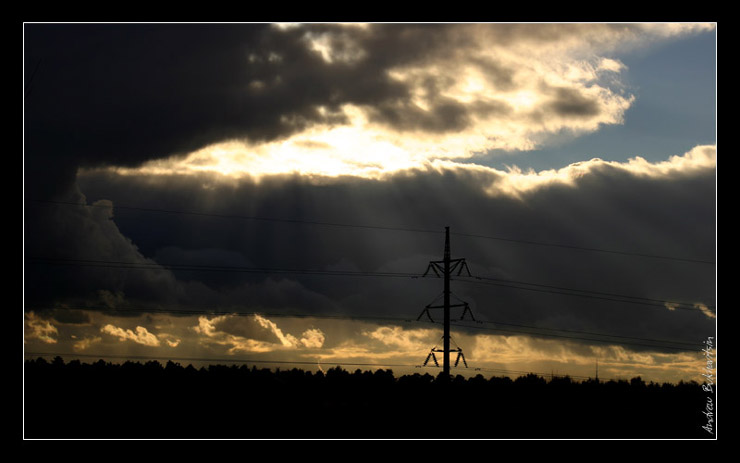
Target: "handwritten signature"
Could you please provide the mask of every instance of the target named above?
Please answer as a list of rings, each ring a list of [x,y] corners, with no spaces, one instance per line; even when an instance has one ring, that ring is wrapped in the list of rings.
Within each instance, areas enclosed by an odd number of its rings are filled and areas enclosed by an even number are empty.
[[[715,377],[713,374],[716,362],[714,355],[714,337],[709,337],[705,342],[706,346],[702,351],[705,353],[706,361],[706,366],[705,371],[702,375],[705,379],[705,383],[701,386],[704,391],[714,395]],[[701,427],[706,431],[714,436],[715,409],[715,404],[712,397],[708,395],[705,408],[702,412],[706,417],[707,421],[706,425]]]

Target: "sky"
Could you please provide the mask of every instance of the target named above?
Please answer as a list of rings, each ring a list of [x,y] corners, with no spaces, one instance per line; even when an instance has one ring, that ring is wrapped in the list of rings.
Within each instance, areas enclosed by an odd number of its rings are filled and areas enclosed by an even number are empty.
[[[449,226],[452,258],[465,258],[471,273],[453,276],[453,303],[468,302],[474,319],[453,308],[452,342],[466,357],[452,373],[516,376],[527,372],[592,377],[611,378],[701,382],[705,364],[703,345],[717,330],[716,287],[716,24],[683,23],[237,24],[78,24],[28,23],[24,25],[24,353],[95,359],[174,359],[182,364],[237,363],[286,368],[391,368],[396,374],[439,373],[433,362],[423,365],[433,347],[441,347],[441,311],[424,307],[439,304],[443,280],[425,272],[430,261],[441,260]]]

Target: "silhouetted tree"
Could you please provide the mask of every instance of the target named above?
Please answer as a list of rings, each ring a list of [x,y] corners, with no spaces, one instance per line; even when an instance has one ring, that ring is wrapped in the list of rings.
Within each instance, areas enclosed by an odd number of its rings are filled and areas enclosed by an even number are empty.
[[[521,438],[638,438],[712,438],[703,430],[706,395],[697,382],[646,384],[639,376],[628,381],[575,381],[567,376],[548,381],[534,373],[515,378],[474,376],[470,378],[416,373],[395,378],[391,369],[350,372],[337,367],[313,373],[298,369],[274,370],[245,366],[210,365],[199,369],[168,361],[165,366],[155,361],[114,364],[99,360],[91,364],[72,361],[66,364],[60,356],[49,362],[41,358],[24,362],[24,436],[32,438],[197,438],[282,437]],[[443,401],[450,404],[446,409],[438,406]],[[156,415],[167,419],[151,419]]]

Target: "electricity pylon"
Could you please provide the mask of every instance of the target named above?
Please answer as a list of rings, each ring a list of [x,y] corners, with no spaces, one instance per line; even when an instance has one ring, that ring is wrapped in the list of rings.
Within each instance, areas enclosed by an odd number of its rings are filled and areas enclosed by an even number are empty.
[[[460,276],[463,270],[467,271],[468,276],[472,276],[464,258],[455,259],[451,259],[450,244],[449,227],[445,227],[445,247],[443,260],[439,261],[430,261],[429,265],[423,276],[426,276],[431,271],[438,277],[444,277],[443,305],[433,305],[434,302],[426,306],[417,319],[418,320],[426,313],[430,320],[434,321],[429,313],[429,309],[436,308],[443,308],[444,323],[443,340],[443,349],[433,347],[424,364],[425,366],[431,358],[438,365],[434,352],[443,352],[443,372],[448,378],[450,371],[450,352],[457,352],[456,367],[461,358],[467,368],[467,365],[461,348],[450,349],[450,309],[453,307],[464,307],[461,319],[464,319],[466,313],[470,313],[471,318],[475,320],[467,303],[462,301],[457,304],[451,304],[450,299],[451,294],[450,287],[450,277],[453,272],[457,271],[457,275]]]

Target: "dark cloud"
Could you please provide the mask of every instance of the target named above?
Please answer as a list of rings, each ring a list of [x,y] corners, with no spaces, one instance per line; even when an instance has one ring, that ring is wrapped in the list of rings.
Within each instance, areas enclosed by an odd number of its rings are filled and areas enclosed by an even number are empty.
[[[589,117],[597,115],[600,111],[600,106],[598,101],[593,98],[589,98],[577,90],[569,88],[556,88],[552,102],[547,106],[559,116],[570,117]]]
[[[392,129],[448,133],[467,129],[477,116],[508,113],[512,108],[486,97],[466,104],[444,95],[461,62],[476,68],[494,90],[512,90],[522,83],[514,64],[478,53],[486,40],[498,48],[508,41],[521,41],[539,35],[565,37],[585,32],[577,27],[537,27],[498,25],[425,24],[372,24],[365,27],[313,24],[281,29],[267,24],[25,24],[24,29],[25,74],[28,87],[24,104],[26,191],[45,197],[69,192],[77,167],[106,165],[135,166],[152,159],[190,152],[209,144],[235,138],[258,142],[280,139],[319,123],[334,125],[348,122],[341,105],[351,104],[368,110],[371,120]],[[600,107],[582,95],[563,89],[551,103],[554,114],[596,116]],[[410,74],[402,81],[390,75],[392,70],[428,69],[424,66],[438,66],[436,71]],[[420,110],[413,97],[421,91],[428,107]]]
[[[370,110],[371,120],[388,125],[391,129],[403,131],[408,130],[422,130],[432,132],[451,132],[463,130],[470,124],[468,107],[453,100],[440,98],[434,101],[434,106],[429,110],[423,110],[407,101],[394,101],[380,104]],[[493,109],[489,106],[485,106],[482,111]]]
[[[456,235],[466,233],[687,258],[712,259],[715,243],[714,175],[710,170],[669,177],[638,176],[610,165],[597,165],[579,178],[575,186],[554,184],[517,197],[487,195],[483,187],[502,181],[495,175],[465,170],[407,173],[383,182],[349,178],[327,179],[319,186],[299,177],[272,178],[203,190],[197,178],[158,183],[145,178],[86,175],[81,182],[91,201],[103,197],[112,199],[115,213],[105,237],[111,242],[126,241],[136,262],[240,268],[317,269],[348,268],[363,271],[423,272],[429,260],[441,259],[444,226],[451,226],[453,257],[466,257],[473,274],[506,280],[662,300],[715,305],[715,276],[710,265],[541,246]],[[99,297],[99,290],[123,293],[128,304],[147,307],[157,300],[179,308],[277,311],[356,316],[416,317],[441,291],[441,280],[250,273],[235,271],[156,271],[32,266],[26,277],[37,295],[61,302],[76,294]],[[694,311],[563,295],[537,287],[530,291],[492,284],[457,281],[452,284],[456,296],[469,302],[479,319],[661,339],[692,341],[713,330],[714,320]],[[94,227],[82,227],[81,234],[65,238],[90,244],[86,257],[103,260],[126,259],[112,244],[100,242]],[[435,230],[441,233],[425,233],[247,220],[240,215]],[[115,209],[115,204],[146,204],[149,209],[206,211],[233,218]],[[68,205],[58,207],[57,221],[47,229],[67,229],[81,214]]]
[[[25,127],[24,292],[27,308],[93,306],[102,308],[149,307],[189,310],[253,310],[415,318],[441,291],[440,280],[239,272],[238,268],[326,269],[347,268],[362,271],[424,272],[429,260],[441,259],[445,225],[454,232],[609,249],[625,249],[650,254],[711,259],[716,248],[715,177],[710,169],[659,177],[640,176],[606,165],[592,167],[572,185],[553,184],[515,196],[487,194],[486,190],[504,183],[503,173],[463,168],[398,172],[381,181],[349,177],[327,178],[319,182],[295,174],[221,183],[204,177],[120,176],[105,171],[89,172],[77,178],[79,166],[135,166],[149,160],[187,152],[224,139],[241,138],[257,142],[280,139],[314,124],[344,124],[343,103],[366,107],[373,121],[395,129],[441,133],[466,129],[477,116],[512,112],[508,104],[483,101],[464,104],[443,95],[444,82],[413,75],[405,82],[390,78],[388,69],[456,59],[479,37],[455,25],[372,25],[368,29],[327,25],[309,25],[281,30],[268,25],[25,25],[25,68],[28,76],[40,61],[25,101]],[[467,237],[454,234],[452,256],[466,257],[474,275],[650,298],[715,304],[715,274],[703,265]],[[452,288],[457,297],[470,302],[478,319],[653,338],[693,341],[713,332],[714,321],[698,312],[582,298],[457,280]],[[599,114],[600,105],[581,92],[555,88],[550,107],[541,108],[538,116],[560,115],[578,119]],[[561,29],[503,28],[480,29],[506,43],[525,36],[545,42],[568,32]],[[518,85],[519,73],[492,59],[477,62],[496,88],[511,90]],[[433,230],[437,233],[338,227],[241,219],[249,216]],[[328,61],[310,47],[306,32],[334,43],[335,59]],[[151,269],[90,266],[79,261],[130,262]],[[413,92],[422,92],[433,111],[421,111],[413,103]],[[50,197],[81,203],[84,207],[30,201]],[[303,140],[304,147],[319,149],[321,142]],[[183,214],[176,211],[202,211],[220,216]],[[77,313],[64,323],[84,322]]]
[[[60,323],[65,324],[82,325],[89,324],[91,320],[89,313],[81,310],[58,309],[53,311],[53,318]]]

